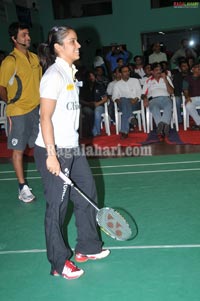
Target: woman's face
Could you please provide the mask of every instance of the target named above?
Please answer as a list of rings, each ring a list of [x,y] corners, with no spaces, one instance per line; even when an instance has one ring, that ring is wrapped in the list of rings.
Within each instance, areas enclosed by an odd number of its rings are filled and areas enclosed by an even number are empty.
[[[56,44],[56,50],[58,54],[58,56],[62,58],[66,61],[71,65],[72,63],[80,58],[79,50],[81,46],[78,42],[76,32],[72,30],[69,30],[67,35],[66,36],[63,40],[63,45]]]

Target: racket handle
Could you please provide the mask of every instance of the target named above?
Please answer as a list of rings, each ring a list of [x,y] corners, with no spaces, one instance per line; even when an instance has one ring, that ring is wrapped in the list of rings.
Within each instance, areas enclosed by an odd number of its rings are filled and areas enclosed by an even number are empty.
[[[65,175],[64,174],[64,173],[60,171],[59,176],[62,180],[63,178],[63,181],[71,186],[75,186],[74,185],[70,179],[70,178]]]

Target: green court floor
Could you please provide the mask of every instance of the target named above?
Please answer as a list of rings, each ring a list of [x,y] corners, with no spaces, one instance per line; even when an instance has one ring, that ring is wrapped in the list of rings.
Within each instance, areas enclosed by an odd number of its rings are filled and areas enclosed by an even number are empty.
[[[37,200],[30,204],[24,204],[17,199],[17,183],[11,164],[0,164],[0,267],[0,301],[51,301],[55,300],[92,301],[133,301],[199,301],[200,293],[200,154],[195,154],[104,159],[92,159],[90,163],[97,185],[100,206],[122,207],[133,215],[138,225],[138,235],[134,240],[123,242],[114,240],[102,233],[105,248],[111,248],[111,255],[104,260],[79,264],[86,272],[80,279],[68,281],[60,277],[53,277],[49,275],[49,264],[46,257],[44,234],[44,218],[45,204],[40,176],[36,170],[34,163],[27,163],[26,167],[29,184],[37,196]],[[76,234],[73,215],[68,226],[68,234],[70,245],[74,247],[76,239]]]

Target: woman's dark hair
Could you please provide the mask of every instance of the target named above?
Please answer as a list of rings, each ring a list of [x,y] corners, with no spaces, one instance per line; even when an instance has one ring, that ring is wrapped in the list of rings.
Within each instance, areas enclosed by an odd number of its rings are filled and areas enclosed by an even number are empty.
[[[60,45],[63,45],[63,41],[64,39],[67,35],[70,30],[74,30],[74,29],[68,26],[55,26],[49,31],[48,38],[48,39],[46,43],[41,43],[38,47],[38,54],[41,66],[42,66],[43,72],[45,72],[47,68],[53,64],[54,63],[57,56],[54,46],[56,43]]]

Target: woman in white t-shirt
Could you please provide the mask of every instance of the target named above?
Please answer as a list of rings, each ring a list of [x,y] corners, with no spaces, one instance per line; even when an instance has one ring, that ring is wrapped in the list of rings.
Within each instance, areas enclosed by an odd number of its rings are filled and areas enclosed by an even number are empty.
[[[77,230],[77,242],[75,248],[75,261],[82,262],[92,259],[100,259],[109,255],[110,250],[102,250],[102,242],[98,234],[96,219],[96,210],[89,204],[75,191],[69,186],[58,176],[61,170],[90,198],[97,203],[97,197],[95,183],[88,163],[84,155],[79,146],[79,138],[78,134],[80,109],[79,106],[79,82],[75,79],[76,68],[72,63],[79,59],[79,50],[81,46],[78,42],[76,33],[72,28],[64,26],[52,28],[49,34],[48,43],[40,45],[40,51],[39,55],[42,59],[41,63],[46,70],[42,78],[40,86],[40,128],[38,136],[36,140],[34,153],[36,165],[42,177],[46,202],[45,225],[45,231],[47,252],[47,256],[51,266],[51,274],[55,276],[62,276],[67,279],[74,279],[79,277],[85,272],[78,268],[70,259],[72,255],[72,251],[68,244],[64,239],[64,231],[63,227],[69,200],[72,200],[73,204]]]

